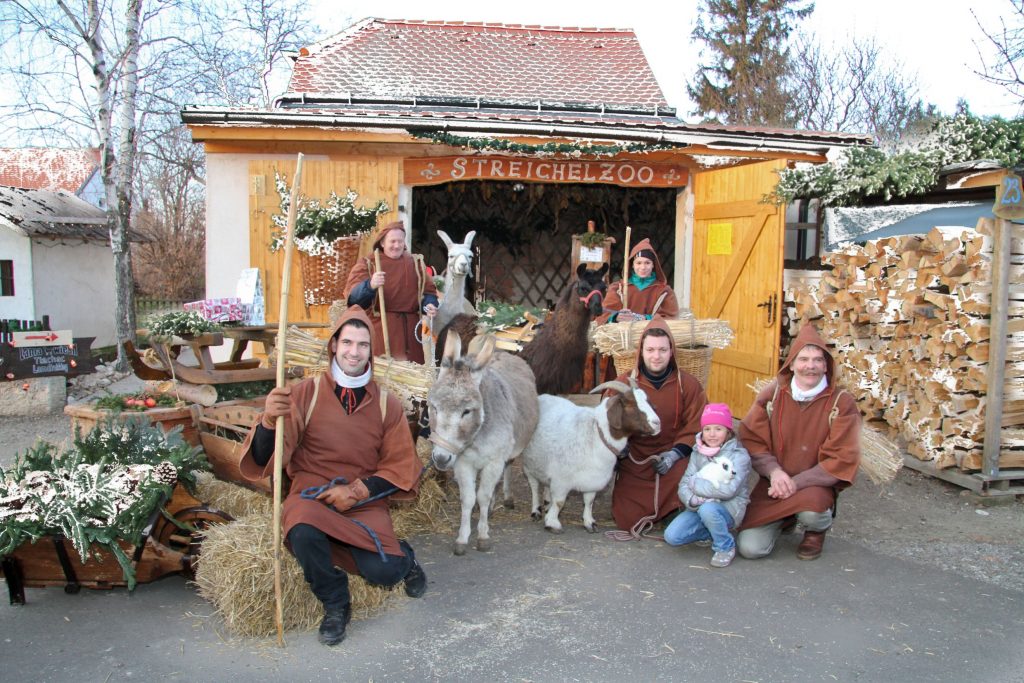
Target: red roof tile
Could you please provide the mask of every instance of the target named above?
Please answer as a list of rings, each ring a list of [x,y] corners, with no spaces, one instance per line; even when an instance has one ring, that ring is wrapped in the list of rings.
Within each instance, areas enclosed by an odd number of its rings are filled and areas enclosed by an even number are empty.
[[[463,97],[526,102],[542,100],[546,101],[667,108],[667,103],[632,29],[549,27],[498,24],[368,19],[325,41],[302,50],[297,59],[288,89],[291,96],[299,93],[386,97]]]
[[[76,195],[92,175],[98,166],[100,159],[99,149],[10,148],[0,148],[0,186],[4,186],[28,189],[64,190]]]

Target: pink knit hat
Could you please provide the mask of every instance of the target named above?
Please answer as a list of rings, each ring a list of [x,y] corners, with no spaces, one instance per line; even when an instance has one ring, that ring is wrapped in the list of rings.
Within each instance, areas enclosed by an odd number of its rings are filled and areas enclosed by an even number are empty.
[[[700,423],[702,429],[709,425],[719,425],[731,430],[733,429],[733,419],[728,405],[724,403],[710,403],[705,406]]]

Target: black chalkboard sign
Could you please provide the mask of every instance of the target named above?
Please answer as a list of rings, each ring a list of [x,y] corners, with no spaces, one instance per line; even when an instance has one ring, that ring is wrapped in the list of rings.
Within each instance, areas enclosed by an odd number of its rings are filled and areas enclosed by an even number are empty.
[[[95,372],[95,363],[91,351],[91,345],[96,337],[73,338],[73,345],[41,346],[15,348],[7,344],[0,345],[0,381],[6,381],[48,376],[62,375],[70,377]]]

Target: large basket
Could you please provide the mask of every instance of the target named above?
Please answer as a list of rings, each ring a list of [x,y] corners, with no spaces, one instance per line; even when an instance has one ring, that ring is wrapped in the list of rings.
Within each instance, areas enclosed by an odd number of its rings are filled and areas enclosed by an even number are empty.
[[[697,346],[692,348],[676,347],[675,356],[677,367],[681,370],[695,377],[700,383],[702,387],[706,388],[710,373],[713,349],[705,346]],[[621,375],[632,371],[635,366],[637,350],[633,349],[612,354],[617,374]]]
[[[298,251],[302,277],[305,306],[330,305],[336,300],[343,298],[344,288],[351,269],[357,259],[363,235],[353,235],[339,238],[326,253],[311,255]]]

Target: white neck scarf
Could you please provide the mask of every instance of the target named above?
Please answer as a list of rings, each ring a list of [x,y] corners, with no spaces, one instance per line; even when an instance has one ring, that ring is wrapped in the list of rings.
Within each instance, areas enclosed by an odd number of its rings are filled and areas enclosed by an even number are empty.
[[[799,387],[795,375],[791,383],[791,393],[794,399],[799,402],[809,401],[819,395],[828,385],[827,376],[824,374],[818,384],[810,390],[803,390]]]
[[[352,376],[345,374],[338,364],[336,358],[332,358],[331,367],[331,373],[334,380],[339,386],[352,389],[366,386],[372,377],[372,365],[368,362],[366,371],[361,376]]]

